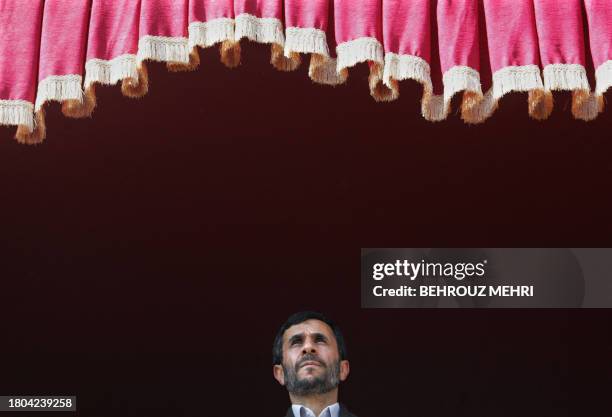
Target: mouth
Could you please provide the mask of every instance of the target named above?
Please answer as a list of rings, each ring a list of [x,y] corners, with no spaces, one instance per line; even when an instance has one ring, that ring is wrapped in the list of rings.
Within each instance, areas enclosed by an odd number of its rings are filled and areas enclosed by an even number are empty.
[[[307,361],[300,365],[300,369],[301,368],[308,366],[317,366],[321,367],[323,365],[320,362],[316,361]]]

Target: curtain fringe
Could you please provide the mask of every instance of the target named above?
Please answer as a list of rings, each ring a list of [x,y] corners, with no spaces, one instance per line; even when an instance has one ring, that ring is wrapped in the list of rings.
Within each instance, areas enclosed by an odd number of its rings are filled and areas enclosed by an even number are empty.
[[[91,117],[92,114],[96,106],[95,84],[91,84],[84,92],[82,101],[74,100],[67,100],[62,103],[62,111],[65,116],[73,118],[80,118]]]
[[[376,38],[364,37],[339,44],[336,49],[337,58],[331,57],[325,31],[313,28],[288,27],[284,33],[281,20],[274,18],[261,18],[248,14],[240,14],[235,19],[220,18],[207,22],[192,22],[188,28],[189,38],[145,35],[139,39],[137,53],[121,55],[110,60],[90,59],[85,63],[85,78],[76,74],[47,77],[39,83],[34,104],[23,100],[0,100],[0,125],[18,125],[17,139],[25,143],[39,143],[45,137],[44,104],[48,101],[62,102],[62,112],[69,117],[89,117],[96,105],[95,84],[112,85],[122,81],[122,93],[129,97],[142,97],[148,90],[148,75],[145,60],[165,62],[170,71],[194,70],[200,64],[198,47],[207,48],[218,43],[222,63],[231,68],[239,66],[241,53],[240,40],[246,38],[252,41],[271,45],[271,64],[280,71],[291,71],[297,69],[301,61],[300,54],[310,54],[309,76],[314,82],[327,85],[338,85],[346,82],[349,68],[361,63],[368,63],[370,72],[368,78],[370,93],[376,101],[391,101],[399,98],[399,81],[411,79],[423,85],[421,111],[424,118],[430,121],[444,120],[448,116],[452,97],[462,91],[461,118],[468,123],[481,123],[491,116],[498,106],[499,99],[510,92],[528,92],[528,115],[537,120],[544,120],[551,114],[554,101],[552,92],[559,90],[572,91],[572,113],[575,118],[587,121],[594,120],[604,107],[604,94],[612,84],[612,59],[601,65],[595,70],[596,88],[592,93],[584,66],[577,64],[550,64],[541,69],[536,65],[512,66],[504,68],[494,73],[492,87],[483,95],[479,72],[467,66],[453,67],[443,74],[443,94],[434,96],[429,63],[417,56],[385,53],[382,45]]]
[[[566,90],[570,91],[575,90],[585,90],[589,91],[590,89],[585,68],[581,65],[575,64],[551,64],[545,66],[543,70],[544,84],[545,91]]]
[[[371,61],[382,64],[384,63],[384,57],[383,46],[377,39],[369,37],[363,37],[339,44],[336,49],[338,58],[337,59],[337,72],[339,73],[343,70],[364,62]]]
[[[244,38],[246,38],[254,42],[269,44],[275,43],[284,46],[284,35],[282,22],[276,18],[261,18],[245,13],[238,15],[235,19],[235,40],[239,41]]]
[[[599,66],[596,71],[596,94],[601,97],[612,85],[612,60],[609,60]]]
[[[319,29],[309,28],[290,27],[286,29],[285,56],[290,57],[292,53],[314,53],[326,56],[330,56],[329,49],[325,32]]]
[[[145,35],[141,37],[138,43],[138,58],[140,61],[149,60],[163,62],[173,62],[187,64],[189,63],[189,56],[190,52],[187,38],[177,37],[170,37]]]
[[[124,54],[110,60],[94,59],[88,60],[85,65],[85,71],[86,75],[84,84],[86,89],[94,83],[106,85],[113,85],[120,81],[129,78],[134,79],[138,79],[138,63],[136,55],[128,54]]]
[[[539,67],[535,65],[526,65],[524,66],[512,66],[503,68],[497,71],[493,75],[493,86],[482,96],[475,94],[468,95],[465,99],[462,106],[462,119],[468,123],[482,123],[492,115],[498,106],[499,99],[511,92],[528,92],[536,90],[543,91],[543,83],[540,73]],[[544,111],[536,117],[540,120],[547,117],[551,113],[548,111]],[[538,107],[537,102],[531,105]],[[528,99],[528,107],[531,106]]]
[[[189,40],[189,45],[190,49],[197,47],[207,48],[219,43],[230,40],[234,40],[235,36],[235,24],[233,19],[229,18],[218,18],[207,22],[193,22],[188,26]]]
[[[169,61],[166,64],[167,69],[171,72],[184,72],[193,71],[198,68],[200,63],[200,59],[199,54],[197,48],[193,48],[189,55],[189,62],[187,63]]]
[[[32,132],[34,129],[34,105],[28,101],[22,100],[0,100],[0,124],[4,125],[21,126],[28,132]]]
[[[50,76],[41,81],[38,85],[35,106],[35,111],[37,111],[48,101],[54,101],[63,102],[67,100],[78,101],[76,102],[83,103],[82,75],[69,74],[71,75]]]

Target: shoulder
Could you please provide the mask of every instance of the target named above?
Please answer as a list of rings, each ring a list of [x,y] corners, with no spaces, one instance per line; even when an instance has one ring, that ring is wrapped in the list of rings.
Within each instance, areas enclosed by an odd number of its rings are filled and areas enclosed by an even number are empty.
[[[339,417],[356,417],[355,415],[350,412],[344,404],[340,404],[340,410]]]

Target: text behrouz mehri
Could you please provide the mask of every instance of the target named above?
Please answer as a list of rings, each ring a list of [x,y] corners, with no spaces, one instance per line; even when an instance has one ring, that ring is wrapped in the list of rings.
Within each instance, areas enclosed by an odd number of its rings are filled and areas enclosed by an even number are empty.
[[[416,287],[412,287],[404,285],[398,288],[388,289],[378,286],[373,286],[373,294],[376,296],[400,296],[411,297],[418,296],[453,297],[457,296],[461,297],[465,296],[476,297],[480,296],[485,297],[497,296],[504,297],[532,297],[534,293],[534,286],[513,286],[507,285],[491,286],[483,285],[465,286],[460,286],[448,285],[450,286],[423,285]]]

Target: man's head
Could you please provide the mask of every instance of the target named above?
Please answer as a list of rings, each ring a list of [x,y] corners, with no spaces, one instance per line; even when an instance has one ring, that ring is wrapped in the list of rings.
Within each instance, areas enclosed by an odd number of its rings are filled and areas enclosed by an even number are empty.
[[[349,371],[349,366],[343,337],[339,329],[335,324],[320,313],[308,311],[293,314],[281,327],[276,336],[273,347],[273,375],[280,384],[286,386],[289,393],[299,396],[303,396],[326,393],[335,389],[339,383],[347,378]]]

